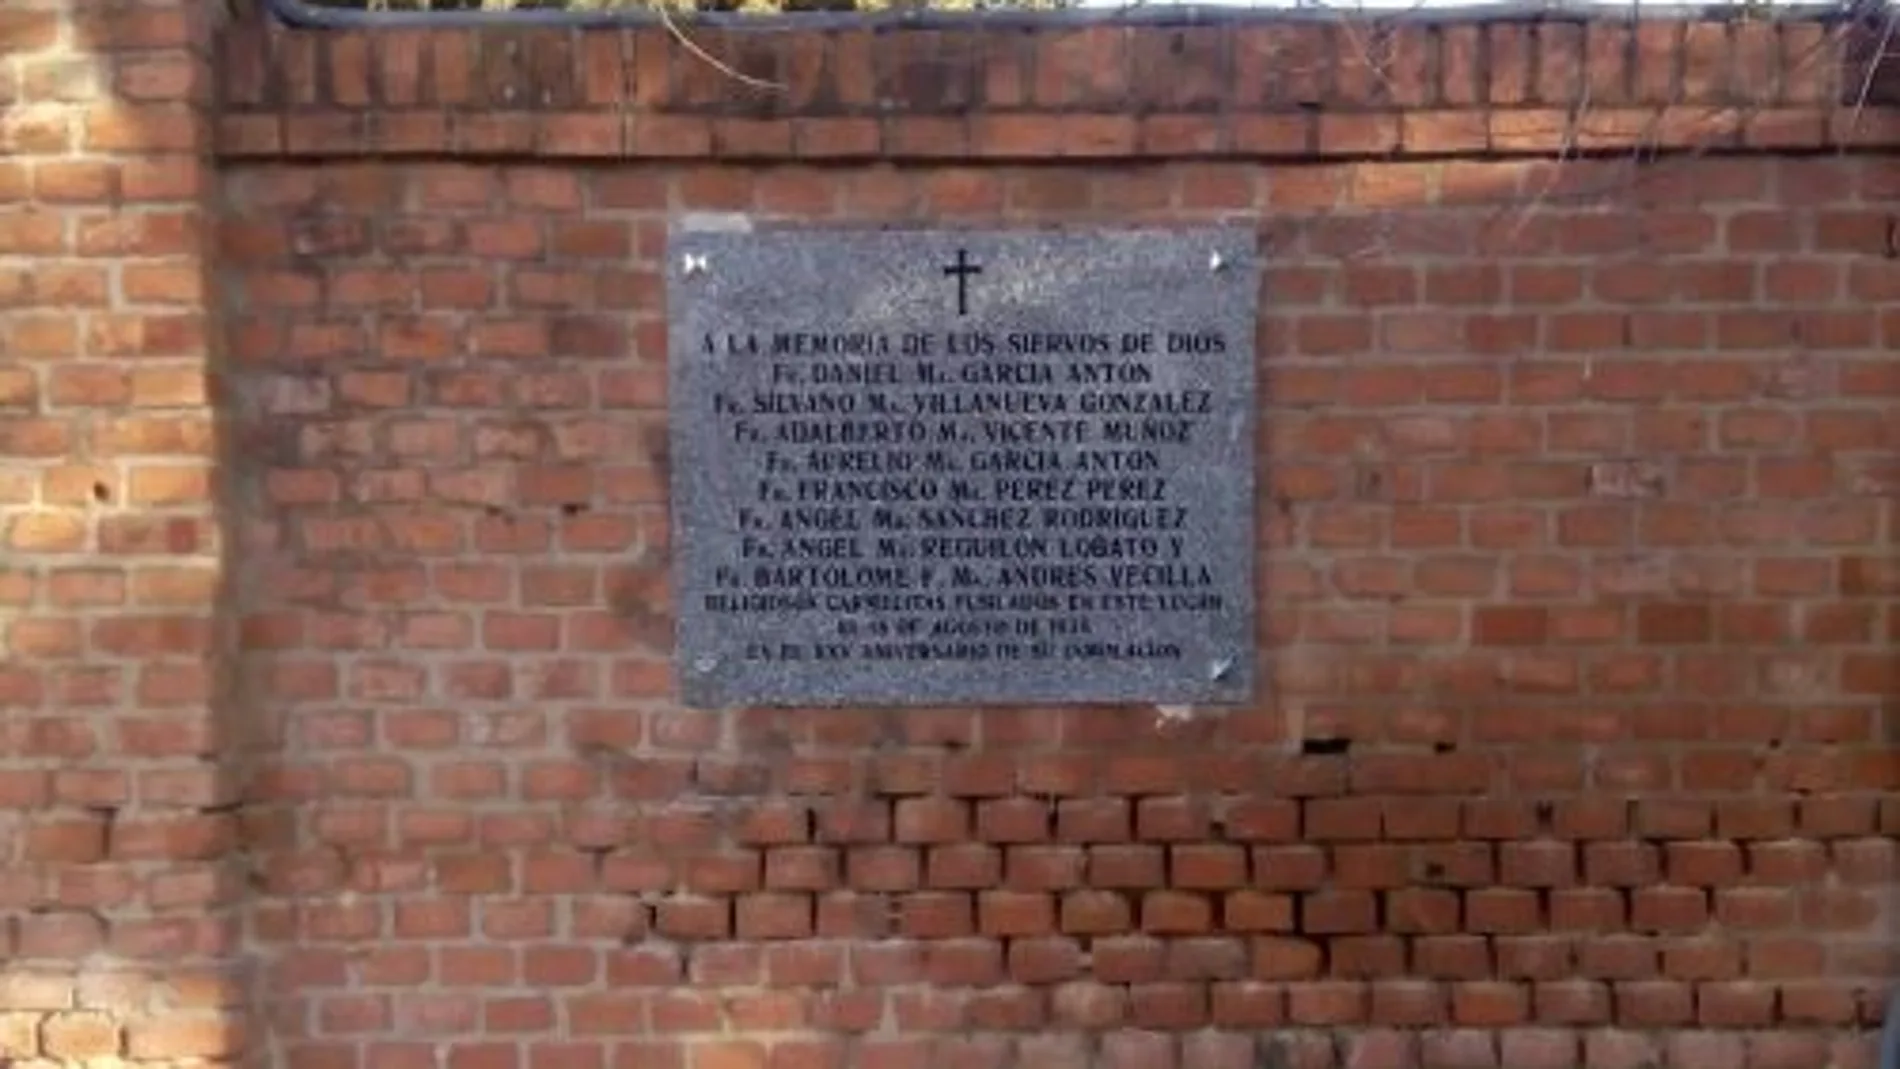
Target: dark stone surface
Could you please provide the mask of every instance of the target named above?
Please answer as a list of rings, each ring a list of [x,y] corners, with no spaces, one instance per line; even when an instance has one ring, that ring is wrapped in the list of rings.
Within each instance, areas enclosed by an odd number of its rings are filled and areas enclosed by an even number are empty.
[[[673,534],[681,696],[697,706],[1242,701],[1254,679],[1254,333],[1259,273],[1255,234],[1243,229],[1032,231],[753,230],[726,225],[676,231],[669,258]],[[972,263],[960,315],[954,263]]]

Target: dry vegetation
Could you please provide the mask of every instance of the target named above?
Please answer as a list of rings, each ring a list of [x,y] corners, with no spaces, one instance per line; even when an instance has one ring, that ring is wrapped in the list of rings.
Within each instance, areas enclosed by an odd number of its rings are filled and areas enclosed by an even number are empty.
[[[1058,8],[1072,6],[1074,0],[304,0],[313,6],[376,11],[493,11],[531,9],[585,11],[652,8],[662,6],[675,11],[731,11],[769,13],[793,11],[875,11],[911,8],[920,9],[973,10],[987,8]]]

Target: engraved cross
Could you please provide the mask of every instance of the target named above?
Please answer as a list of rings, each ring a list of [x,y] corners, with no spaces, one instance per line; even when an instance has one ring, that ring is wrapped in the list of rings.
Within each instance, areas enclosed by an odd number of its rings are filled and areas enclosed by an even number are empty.
[[[955,278],[957,285],[957,311],[959,316],[968,315],[968,288],[970,276],[981,274],[983,269],[978,265],[969,261],[967,250],[959,248],[957,252],[955,263],[943,267],[944,276]]]

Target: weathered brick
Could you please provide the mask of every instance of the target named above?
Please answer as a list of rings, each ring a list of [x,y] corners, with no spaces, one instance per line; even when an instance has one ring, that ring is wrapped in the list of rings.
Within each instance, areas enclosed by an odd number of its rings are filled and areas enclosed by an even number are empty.
[[[208,22],[181,0],[125,13],[43,4],[0,16],[2,134],[0,316],[5,622],[0,805],[19,818],[0,838],[0,906],[24,918],[0,935],[0,1055],[141,1062],[230,1057],[295,1020],[346,1038],[281,1037],[293,1062],[408,1065],[435,1034],[461,1069],[544,1064],[864,1069],[884,1064],[1230,1066],[1336,1060],[1422,1065],[1819,1064],[1838,1034],[1866,1031],[1887,937],[1876,891],[1892,878],[1892,778],[1878,726],[1896,674],[1876,643],[1895,635],[1884,405],[1900,388],[1872,354],[1895,333],[1879,159],[1813,157],[1841,79],[1843,38],[1820,24],[1537,21],[791,33],[768,44],[714,33],[701,46],[785,87],[741,91],[664,29],[555,31],[225,29],[214,112]],[[663,286],[669,212],[758,211],[782,219],[1257,222],[1271,254],[1262,307],[1265,629],[1275,699],[1173,735],[1109,709],[681,711],[671,701]],[[218,982],[158,995],[130,967],[144,958]],[[1777,105],[1721,124],[1678,108],[1686,100]],[[129,967],[73,980],[59,970],[107,957]],[[247,974],[229,916],[270,966]],[[1632,153],[1730,149],[1632,165]],[[718,1038],[725,1027],[808,1040]]]

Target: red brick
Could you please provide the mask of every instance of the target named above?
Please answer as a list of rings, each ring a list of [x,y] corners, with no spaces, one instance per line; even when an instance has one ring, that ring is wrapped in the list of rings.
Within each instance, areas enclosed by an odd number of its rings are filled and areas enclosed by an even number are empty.
[[[970,823],[970,810],[967,804],[946,799],[921,798],[900,800],[896,803],[894,828],[897,841],[909,843],[937,843],[960,842],[968,838]]]
[[[1140,905],[1140,924],[1143,930],[1155,934],[1177,935],[1210,931],[1213,927],[1215,913],[1213,900],[1203,895],[1180,892],[1158,891],[1143,895]]]
[[[893,78],[872,33],[704,37],[721,60],[783,75],[783,94],[741,100],[665,29],[486,35],[442,28],[334,35],[237,25],[218,49],[176,0],[127,15],[0,15],[0,47],[26,56],[0,79],[13,156],[0,169],[0,298],[1,394],[8,572],[0,803],[24,813],[0,899],[25,919],[0,939],[14,956],[231,959],[227,931],[150,913],[229,908],[266,954],[285,1015],[264,1014],[242,984],[181,1000],[208,1016],[137,1017],[160,996],[12,978],[22,1057],[222,1058],[296,1019],[338,1034],[282,1040],[307,1069],[422,1066],[436,1032],[456,1069],[949,1064],[1333,1065],[1812,1064],[1852,1057],[1872,1012],[1850,977],[1874,975],[1896,815],[1878,718],[1895,673],[1874,642],[1900,633],[1882,553],[1882,401],[1900,389],[1868,354],[1897,334],[1880,266],[1892,184],[1874,156],[1777,156],[1819,142],[1843,62],[1818,24],[1625,23],[1205,29],[1120,28],[1068,38],[900,31],[900,52],[958,56],[942,87]],[[778,220],[1233,221],[1258,228],[1271,265],[1262,298],[1264,630],[1274,700],[1155,729],[1151,709],[680,710],[672,702],[665,453],[667,216],[679,211],[762,211]],[[1775,97],[1745,123],[1663,111],[1683,98]],[[226,612],[244,651],[231,725],[214,668]],[[74,98],[72,75],[108,45],[115,110]],[[1128,82],[1134,54],[1198,74],[1157,87]],[[1632,169],[1624,158],[1651,140],[1690,151]],[[467,108],[523,87],[547,92],[499,111]],[[802,1041],[705,1038],[722,1023]],[[209,113],[207,55],[220,55],[224,99]],[[910,1036],[838,1041],[891,1020]],[[1598,159],[1556,159],[1567,131]]]
[[[207,1017],[181,1014],[161,1019],[134,1019],[127,1026],[125,1051],[131,1058],[157,1060],[200,1057],[211,1058],[228,1055],[239,1049],[242,1041],[241,1032],[232,1023],[215,1016]]]
[[[40,1026],[39,1042],[46,1055],[62,1058],[112,1057],[120,1054],[122,1045],[120,1027],[109,1014],[96,1012],[61,1013],[47,1018]]]
[[[811,936],[813,929],[813,911],[810,899],[802,895],[775,894],[771,895],[751,895],[740,899],[735,906],[734,935],[742,940],[801,938]]]

